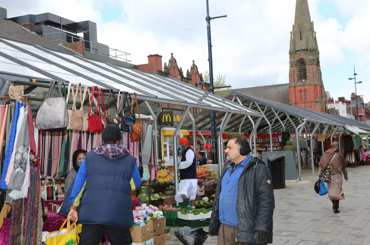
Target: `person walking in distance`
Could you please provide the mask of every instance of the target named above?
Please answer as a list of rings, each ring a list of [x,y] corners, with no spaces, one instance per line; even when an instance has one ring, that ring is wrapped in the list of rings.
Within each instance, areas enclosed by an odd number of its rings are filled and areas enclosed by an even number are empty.
[[[331,199],[332,204],[332,208],[334,213],[339,213],[339,204],[340,200],[344,199],[344,194],[342,184],[343,186],[343,178],[348,181],[348,176],[343,155],[339,150],[338,142],[333,142],[328,150],[326,150],[321,158],[319,163],[320,169],[321,174],[325,169],[329,168],[328,191],[328,197],[330,201]]]
[[[210,223],[209,230],[210,235],[218,235],[217,245],[235,245],[239,244],[248,245],[264,245],[272,242],[273,232],[273,225],[274,197],[271,181],[270,171],[263,161],[250,155],[251,150],[248,141],[241,137],[232,137],[227,143],[225,151],[226,156],[229,163],[224,169],[217,187],[215,201]]]

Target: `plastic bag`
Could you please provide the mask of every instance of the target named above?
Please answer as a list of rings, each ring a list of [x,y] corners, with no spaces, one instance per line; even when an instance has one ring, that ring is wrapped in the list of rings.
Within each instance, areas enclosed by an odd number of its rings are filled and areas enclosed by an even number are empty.
[[[208,233],[206,232],[201,228],[197,228],[193,229],[189,227],[186,227],[188,226],[177,229],[175,232],[175,236],[181,241],[183,245],[203,245],[205,241],[206,241],[208,237]]]

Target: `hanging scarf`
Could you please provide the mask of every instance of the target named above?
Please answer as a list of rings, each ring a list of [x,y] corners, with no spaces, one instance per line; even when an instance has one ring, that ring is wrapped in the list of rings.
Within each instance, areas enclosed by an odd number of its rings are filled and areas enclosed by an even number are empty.
[[[22,105],[20,102],[16,102],[16,107],[12,121],[11,126],[9,138],[6,149],[5,153],[4,166],[3,164],[2,174],[0,182],[0,188],[4,190],[6,190],[7,189],[6,178],[10,162],[11,157],[14,149],[14,145],[15,143],[17,126],[19,115]]]

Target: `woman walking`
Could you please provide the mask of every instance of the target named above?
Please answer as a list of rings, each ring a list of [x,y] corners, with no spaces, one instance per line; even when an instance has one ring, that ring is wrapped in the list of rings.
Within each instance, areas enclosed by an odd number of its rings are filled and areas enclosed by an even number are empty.
[[[342,186],[343,184],[343,178],[348,181],[348,177],[347,173],[344,159],[343,154],[339,151],[338,142],[333,142],[328,150],[324,153],[319,162],[320,168],[321,173],[325,172],[329,172],[328,187],[328,196],[332,203],[333,213],[339,213],[339,201],[344,199],[344,194]],[[330,171],[325,171],[328,167]]]

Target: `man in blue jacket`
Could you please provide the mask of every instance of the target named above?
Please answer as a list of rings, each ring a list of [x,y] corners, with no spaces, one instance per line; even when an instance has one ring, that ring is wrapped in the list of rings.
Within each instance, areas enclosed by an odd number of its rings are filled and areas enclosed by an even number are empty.
[[[70,203],[75,199],[86,181],[85,189],[79,205],[78,210],[72,205],[69,217],[80,222],[83,226],[80,242],[79,245],[97,245],[105,233],[112,245],[127,245],[131,244],[131,238],[129,229],[133,223],[133,217],[130,194],[131,190],[130,182],[133,180],[137,189],[140,185],[140,177],[135,158],[120,144],[121,137],[121,133],[118,127],[113,125],[107,125],[102,134],[103,144],[87,153],[85,161],[81,165],[76,177],[71,194],[67,201]]]
[[[273,215],[274,205],[274,197],[271,182],[271,178],[270,173],[267,167],[262,161],[255,158],[250,155],[251,150],[248,141],[241,137],[234,137],[228,141],[225,151],[229,163],[225,168],[218,184],[209,230],[210,235],[218,235],[218,245],[264,245],[272,242]]]

